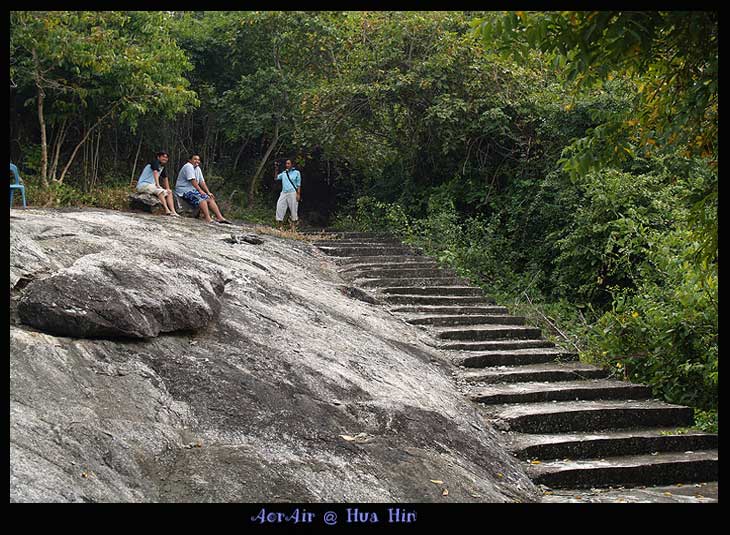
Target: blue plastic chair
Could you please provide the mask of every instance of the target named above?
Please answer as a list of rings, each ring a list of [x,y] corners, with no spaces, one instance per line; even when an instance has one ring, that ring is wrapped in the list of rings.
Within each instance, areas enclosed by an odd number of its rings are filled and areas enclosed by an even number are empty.
[[[23,207],[26,208],[25,188],[21,180],[19,175],[17,166],[11,163],[10,164],[10,171],[13,174],[15,182],[10,184],[10,207],[12,207],[13,203],[14,194],[16,189],[21,191]]]

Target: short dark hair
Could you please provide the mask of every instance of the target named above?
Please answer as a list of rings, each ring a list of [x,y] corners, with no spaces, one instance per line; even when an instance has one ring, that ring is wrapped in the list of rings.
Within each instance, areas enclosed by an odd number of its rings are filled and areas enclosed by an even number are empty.
[[[170,157],[167,151],[158,151],[155,155],[155,157],[159,157],[163,155]]]

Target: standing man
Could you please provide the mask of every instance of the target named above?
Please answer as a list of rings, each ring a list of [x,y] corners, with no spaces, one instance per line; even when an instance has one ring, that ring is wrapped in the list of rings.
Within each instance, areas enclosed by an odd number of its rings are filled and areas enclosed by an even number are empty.
[[[192,155],[188,161],[181,169],[177,178],[175,193],[194,207],[199,207],[207,223],[214,222],[210,215],[210,209],[214,212],[218,223],[231,224],[228,220],[223,217],[215,200],[215,196],[210,191],[205,183],[202,172],[199,168],[201,159],[198,155]]]
[[[155,160],[145,166],[138,180],[136,188],[138,192],[151,194],[157,196],[165,209],[167,215],[179,217],[175,210],[175,205],[171,190],[169,186],[169,181],[165,165],[169,161],[169,156],[165,151],[156,152]],[[163,179],[163,188],[160,184],[160,179]]]
[[[295,232],[298,222],[298,206],[301,196],[301,176],[298,170],[293,168],[291,159],[287,159],[285,163],[285,170],[279,174],[279,162],[275,160],[275,167],[274,180],[282,180],[282,191],[278,200],[276,208],[276,218],[278,229],[283,229],[283,222],[288,207],[290,212],[291,226],[291,230]]]

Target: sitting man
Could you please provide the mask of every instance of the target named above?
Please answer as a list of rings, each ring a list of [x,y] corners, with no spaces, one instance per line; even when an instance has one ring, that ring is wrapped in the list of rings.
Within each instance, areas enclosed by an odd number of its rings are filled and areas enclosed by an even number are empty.
[[[199,166],[201,161],[199,155],[192,155],[187,163],[183,165],[178,175],[176,185],[175,193],[186,201],[195,208],[199,207],[204,216],[206,222],[210,223],[214,222],[210,215],[210,209],[214,212],[218,223],[231,224],[228,220],[223,217],[215,200],[213,193],[208,189]]]
[[[142,193],[146,193],[157,196],[165,210],[167,215],[179,217],[175,210],[175,205],[171,190],[169,186],[169,181],[166,169],[164,166],[169,160],[169,155],[163,151],[156,153],[154,161],[146,165],[138,179],[136,190]],[[162,188],[160,185],[160,179],[164,180]]]

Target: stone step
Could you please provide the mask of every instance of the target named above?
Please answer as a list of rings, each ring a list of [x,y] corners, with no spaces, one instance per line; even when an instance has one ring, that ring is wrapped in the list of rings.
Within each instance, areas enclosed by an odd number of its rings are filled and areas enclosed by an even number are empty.
[[[380,248],[390,248],[397,247],[412,250],[414,247],[395,241],[379,241],[375,240],[369,241],[354,240],[350,241],[346,240],[326,240],[322,241],[310,242],[315,246],[319,248],[348,248],[357,249]]]
[[[647,399],[651,397],[651,389],[646,386],[617,380],[597,379],[556,382],[507,383],[476,387],[470,392],[469,397],[474,401],[485,404],[529,403],[536,402],[580,400],[606,400],[613,399],[632,400]]]
[[[363,244],[374,245],[381,245],[400,244],[401,242],[397,238],[391,237],[383,237],[379,238],[346,238],[324,239],[311,242],[314,246],[349,245],[359,245]]]
[[[453,285],[443,284],[436,284],[438,281],[445,282],[451,279],[424,279],[435,284],[433,286],[427,284],[423,285],[405,286],[391,286],[381,287],[380,291],[385,294],[394,295],[406,295],[459,296],[483,296],[482,289],[465,286],[458,281],[453,283]]]
[[[625,429],[647,427],[660,427],[673,426],[688,427],[693,424],[693,412],[691,408],[677,405],[673,405],[654,400],[631,401],[607,400],[605,401],[575,401],[515,404],[491,406],[489,411],[500,426],[507,425],[511,431],[530,433],[558,433],[572,431],[590,431],[612,429]]]
[[[375,270],[386,269],[412,269],[417,270],[422,269],[435,269],[440,267],[437,262],[422,256],[413,256],[411,257],[392,257],[399,259],[391,262],[357,263],[348,264],[338,270],[339,273],[354,276],[365,275]],[[449,270],[446,270],[446,274],[449,275]]]
[[[465,281],[467,279],[460,278],[452,271],[435,267],[404,267],[395,268],[373,269],[355,272],[355,278],[362,278],[405,279],[430,278],[453,278]]]
[[[332,239],[395,239],[400,241],[391,234],[382,232],[365,232],[343,231],[327,231],[323,232],[313,231],[306,231],[305,234],[321,234]]]
[[[404,246],[382,247],[378,247],[366,246],[368,247],[336,246],[322,246],[318,248],[326,254],[333,256],[344,257],[367,257],[376,256],[413,255],[418,254],[412,249]]]
[[[459,379],[469,383],[493,384],[498,383],[513,383],[539,381],[573,381],[583,379],[597,379],[606,378],[609,374],[608,370],[596,366],[574,361],[572,362],[551,362],[539,364],[531,364],[519,366],[502,366],[465,372],[458,375]]]
[[[494,304],[494,299],[486,296],[433,296],[411,295],[388,295],[383,297],[388,304],[439,305],[479,305]]]
[[[436,314],[453,315],[477,315],[500,314],[509,314],[507,307],[494,305],[488,306],[449,306],[427,305],[421,305],[419,306],[407,306],[391,307],[390,311],[405,314],[413,314],[424,313],[436,315]]]
[[[510,350],[516,350],[536,348],[554,348],[555,344],[547,340],[538,339],[532,340],[501,340],[474,342],[452,342],[436,345],[437,348],[444,350],[475,351],[484,351],[488,352]],[[547,362],[547,360],[535,360],[527,363]],[[491,364],[481,364],[479,365],[470,367],[480,367]],[[473,355],[477,357],[480,355]]]
[[[695,483],[691,482],[676,482],[669,485],[642,485],[634,487],[625,487],[621,486],[604,488],[564,489],[552,489],[543,493],[541,503],[718,503],[718,485],[717,481]]]
[[[644,455],[625,456],[600,459],[544,462],[528,465],[527,472],[533,482],[555,488],[584,488],[622,485],[626,486],[670,484],[685,481],[699,482],[704,481],[714,481],[718,479],[718,450],[702,450],[694,452],[673,452]]]
[[[483,295],[483,291],[477,288],[464,286],[464,281],[457,278],[447,278],[442,278],[387,279],[389,278],[358,279],[357,285],[364,287],[379,288],[385,293],[396,294],[427,295]]]
[[[656,452],[680,452],[713,449],[718,447],[718,435],[694,431],[680,432],[675,428],[651,428],[634,430],[535,435],[531,434],[513,433],[507,439],[510,451],[520,459],[531,459],[552,460],[598,458],[613,456],[650,454]]]
[[[541,337],[541,331],[538,327],[519,326],[483,325],[483,326],[464,328],[440,329],[436,332],[436,337],[442,340],[480,341],[502,339],[532,339]]]
[[[448,326],[465,325],[495,324],[518,325],[522,325],[526,322],[524,317],[501,314],[493,314],[489,315],[479,314],[471,314],[469,315],[427,315],[413,316],[406,318],[406,322],[416,325]]]
[[[530,365],[549,362],[554,364],[558,361],[574,361],[578,359],[578,355],[558,348],[550,347],[507,347],[513,345],[517,341],[511,341],[500,346],[492,346],[496,348],[487,352],[455,358],[452,362],[456,365],[469,368],[480,368],[492,366],[511,366]]]
[[[362,265],[381,264],[386,264],[394,266],[407,265],[417,265],[433,263],[434,261],[432,258],[418,254],[409,254],[407,255],[395,254],[393,255],[363,256],[332,256],[332,258],[337,264],[346,268],[355,268]]]

